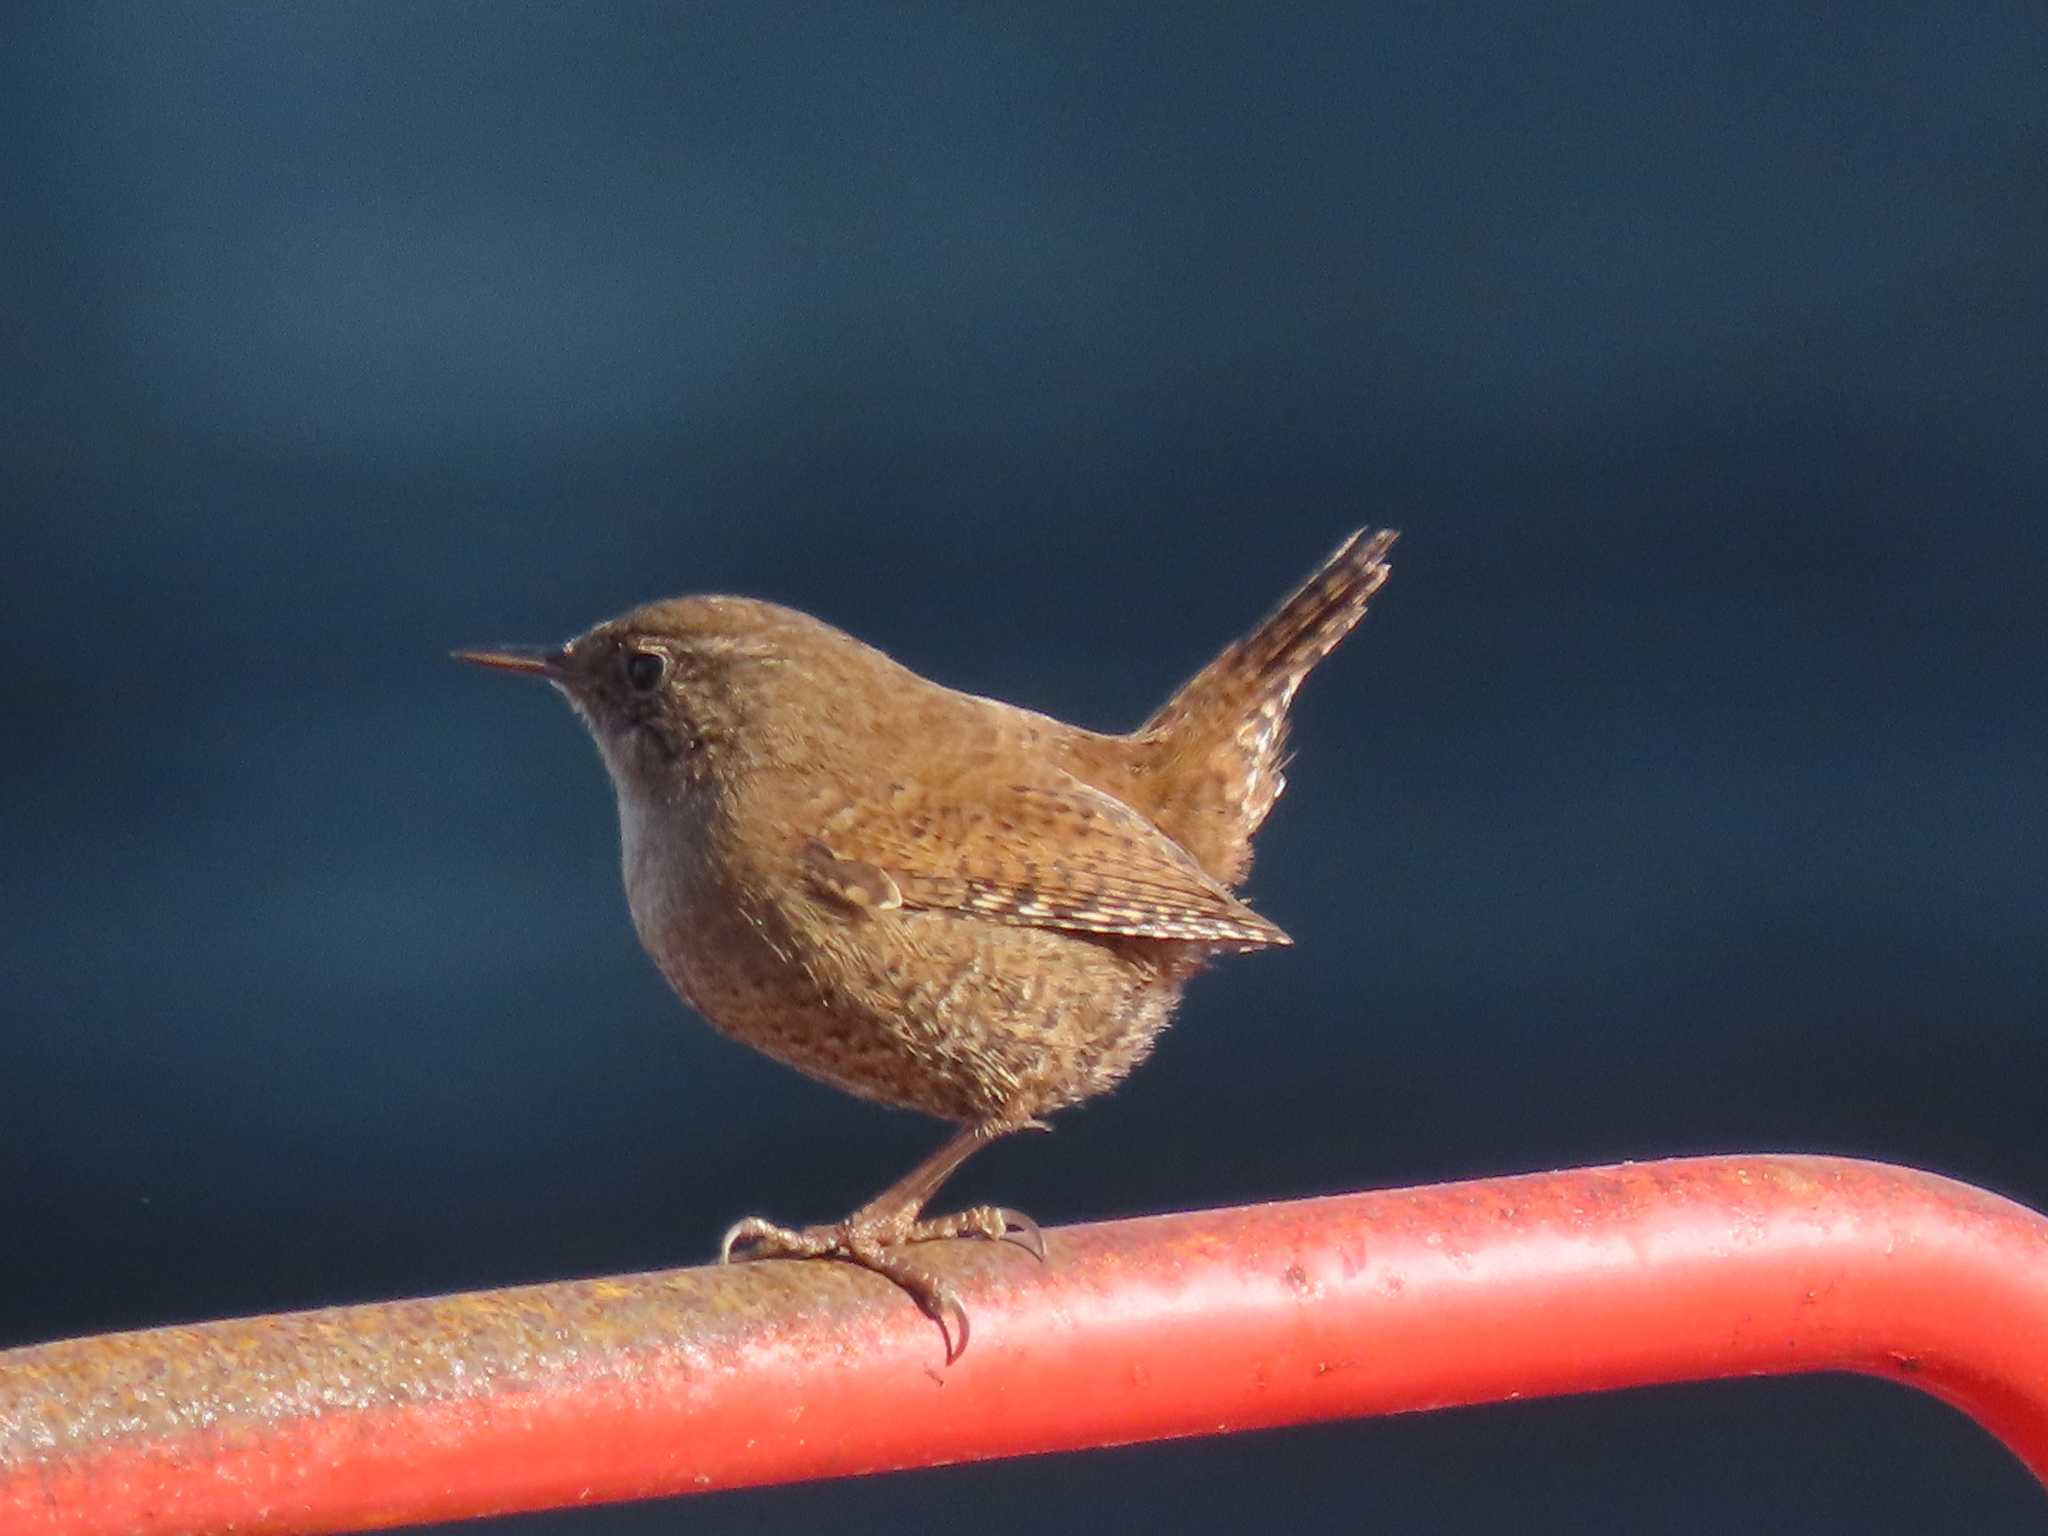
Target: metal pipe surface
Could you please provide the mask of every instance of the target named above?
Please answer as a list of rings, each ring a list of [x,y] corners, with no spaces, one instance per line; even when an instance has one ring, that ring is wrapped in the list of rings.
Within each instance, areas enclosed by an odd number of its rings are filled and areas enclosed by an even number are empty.
[[[1044,1265],[1010,1244],[937,1244],[932,1261],[957,1287],[975,1326],[965,1358],[946,1368],[941,1333],[887,1282],[840,1264],[773,1262],[561,1283],[76,1339],[0,1353],[0,1532],[20,1533],[332,1532],[1524,1397],[1744,1375],[1843,1370],[1880,1375],[1934,1394],[1976,1418],[2048,1482],[2048,1219],[1996,1196],[1927,1173],[1828,1157],[1713,1157],[1504,1178],[1049,1230]]]

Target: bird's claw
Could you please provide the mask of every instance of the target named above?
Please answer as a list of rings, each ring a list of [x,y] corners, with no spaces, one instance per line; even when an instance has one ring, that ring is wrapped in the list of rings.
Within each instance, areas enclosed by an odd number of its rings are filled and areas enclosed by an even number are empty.
[[[910,1243],[966,1236],[978,1236],[991,1241],[1011,1243],[1024,1249],[1042,1262],[1046,1256],[1042,1231],[1031,1217],[1012,1208],[983,1205],[943,1217],[931,1218],[911,1224],[902,1240]]]
[[[1044,1236],[1038,1224],[1026,1214],[1010,1208],[1001,1208],[1000,1212],[1006,1224],[1002,1239],[1024,1249],[1042,1264],[1047,1258]]]
[[[733,1263],[733,1252],[735,1245],[760,1235],[759,1229],[767,1225],[761,1218],[749,1217],[741,1220],[727,1229],[720,1241],[718,1259],[720,1266]]]
[[[791,1229],[758,1217],[743,1218],[726,1231],[719,1246],[720,1264],[768,1259],[834,1258],[868,1270],[898,1285],[940,1329],[946,1345],[946,1364],[955,1363],[966,1350],[970,1327],[966,1310],[949,1284],[911,1260],[906,1250],[913,1244],[969,1235],[1014,1244],[1043,1262],[1046,1256],[1043,1233],[1033,1218],[1009,1207],[980,1206],[948,1216],[918,1221],[879,1222],[857,1216],[834,1226]]]
[[[799,1230],[783,1227],[759,1217],[747,1217],[736,1223],[725,1232],[720,1242],[719,1261],[721,1265],[767,1258],[805,1258],[832,1255],[836,1250],[836,1229],[811,1229]],[[746,1244],[746,1250],[735,1254],[735,1248]]]
[[[922,1311],[940,1327],[945,1343],[945,1364],[952,1365],[963,1355],[967,1347],[970,1331],[968,1314],[951,1287],[933,1277],[924,1276],[930,1287],[925,1289],[902,1278],[892,1276],[898,1285],[910,1293]]]

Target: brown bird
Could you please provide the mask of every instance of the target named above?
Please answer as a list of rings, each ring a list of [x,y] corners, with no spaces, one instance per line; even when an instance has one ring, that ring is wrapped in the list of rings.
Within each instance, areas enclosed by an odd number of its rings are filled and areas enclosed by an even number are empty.
[[[828,624],[782,606],[734,596],[695,596],[650,603],[601,624],[561,647],[458,651],[464,661],[543,677],[561,690],[592,732],[618,793],[625,883],[638,936],[677,993],[722,1032],[847,1092],[956,1123],[957,1133],[900,1181],[838,1224],[794,1230],[749,1217],[726,1233],[720,1258],[829,1257],[852,1262],[894,1280],[947,1332],[949,1360],[966,1347],[967,1316],[947,1286],[916,1259],[913,1244],[964,1235],[1013,1240],[1044,1258],[1036,1224],[1013,1210],[986,1205],[936,1219],[921,1214],[938,1187],[979,1146],[1111,1088],[1148,1054],[1187,980],[1213,955],[1289,943],[1287,936],[1232,895],[1249,870],[1251,840],[1280,793],[1288,707],[1302,679],[1353,628],[1386,578],[1393,531],[1356,533],[1248,636],[1229,646],[1132,734],[1102,734],[930,682]]]

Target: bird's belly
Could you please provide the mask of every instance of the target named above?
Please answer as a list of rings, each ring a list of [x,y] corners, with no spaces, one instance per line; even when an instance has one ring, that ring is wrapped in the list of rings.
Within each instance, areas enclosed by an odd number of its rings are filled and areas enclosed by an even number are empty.
[[[846,1092],[951,1120],[1028,1119],[1105,1091],[1145,1057],[1195,960],[1183,945],[1105,941],[1041,929],[994,924],[955,913],[900,910],[850,916],[746,910],[741,902],[677,902],[643,938],[675,989],[719,1031]]]

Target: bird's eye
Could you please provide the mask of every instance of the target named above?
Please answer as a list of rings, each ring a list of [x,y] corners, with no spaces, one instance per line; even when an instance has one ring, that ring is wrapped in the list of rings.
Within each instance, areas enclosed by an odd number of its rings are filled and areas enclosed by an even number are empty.
[[[667,663],[664,655],[660,652],[643,650],[632,653],[625,662],[625,676],[631,688],[640,693],[650,692],[659,685],[666,670]]]

